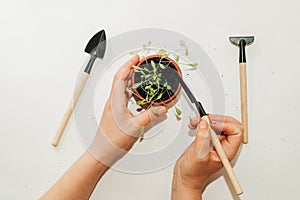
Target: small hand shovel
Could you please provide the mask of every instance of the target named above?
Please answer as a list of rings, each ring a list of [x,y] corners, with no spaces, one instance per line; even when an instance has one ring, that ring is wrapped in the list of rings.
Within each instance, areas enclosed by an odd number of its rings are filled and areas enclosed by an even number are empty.
[[[101,58],[102,59],[104,55],[106,47],[106,37],[105,32],[106,31],[102,30],[101,31],[95,34],[90,40],[87,45],[85,49],[85,52],[90,54],[91,56],[82,76],[77,88],[75,90],[73,98],[69,104],[61,122],[56,134],[53,140],[52,144],[55,148],[57,146],[61,138],[70,118],[75,107],[88,79],[94,63],[97,58]]]

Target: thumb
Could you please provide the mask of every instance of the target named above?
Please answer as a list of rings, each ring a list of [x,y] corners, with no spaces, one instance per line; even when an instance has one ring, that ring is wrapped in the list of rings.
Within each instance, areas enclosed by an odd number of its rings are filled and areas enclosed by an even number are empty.
[[[134,121],[140,126],[146,126],[152,122],[153,121],[166,114],[167,110],[166,107],[162,106],[152,106],[152,107],[146,110],[138,115],[134,117]]]
[[[210,140],[211,142],[210,133],[210,129],[207,122],[206,121],[202,119],[198,125],[197,128],[196,141],[196,145],[198,156],[200,159],[205,157],[210,151]]]

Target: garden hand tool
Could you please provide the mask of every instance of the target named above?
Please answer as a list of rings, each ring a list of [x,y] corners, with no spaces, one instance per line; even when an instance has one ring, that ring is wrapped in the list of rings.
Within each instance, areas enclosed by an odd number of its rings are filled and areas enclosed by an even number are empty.
[[[177,74],[177,78],[183,89],[192,103],[196,106],[198,112],[201,118],[205,120],[209,125],[211,140],[225,169],[231,182],[234,189],[237,195],[239,195],[243,193],[243,191],[235,175],[232,167],[228,159],[227,158],[225,153],[216,133],[215,132],[210,126],[211,121],[210,120],[207,115],[202,105],[199,101],[197,101],[195,97],[192,93],[189,88],[180,76],[176,73],[173,74]]]
[[[240,87],[241,107],[242,122],[244,129],[243,138],[243,142],[244,144],[248,143],[248,124],[247,95],[247,87],[246,66],[246,54],[245,47],[251,45],[254,41],[254,36],[239,36],[235,37],[229,37],[230,42],[234,45],[239,47],[239,56],[240,76]]]
[[[70,118],[74,109],[83,90],[86,84],[88,79],[94,63],[97,58],[98,58],[102,59],[104,55],[106,47],[106,38],[105,31],[101,30],[92,37],[89,41],[85,49],[85,52],[90,54],[90,58],[85,68],[80,81],[78,85],[75,90],[73,98],[70,102],[64,115],[59,127],[53,140],[52,144],[55,148],[57,146],[61,138]]]

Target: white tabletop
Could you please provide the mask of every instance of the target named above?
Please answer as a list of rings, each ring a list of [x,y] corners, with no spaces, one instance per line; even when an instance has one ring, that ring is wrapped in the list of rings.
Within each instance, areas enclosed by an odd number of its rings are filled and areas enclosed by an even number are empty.
[[[300,195],[298,187],[297,172],[300,166],[299,147],[300,138],[299,117],[300,108],[297,103],[300,99],[300,66],[298,62],[300,47],[300,26],[299,1],[240,1],[236,0],[224,1],[213,1],[179,0],[167,1],[155,0],[142,2],[137,0],[125,1],[66,1],[9,0],[1,3],[0,12],[0,89],[1,93],[0,116],[0,132],[1,136],[0,155],[0,199],[36,199],[51,186],[80,155],[84,150],[77,135],[73,119],[70,123],[59,148],[55,149],[51,146],[51,142],[72,93],[78,72],[87,57],[83,50],[90,36],[101,29],[105,29],[108,38],[123,32],[145,27],[153,27],[164,28],[179,32],[199,43],[212,59],[221,76],[226,95],[226,113],[240,119],[238,56],[238,49],[230,44],[228,39],[228,35],[255,34],[255,43],[247,49],[247,56],[249,119],[249,144],[244,146],[235,166],[235,171],[246,193],[239,199],[263,199],[267,200],[294,199]],[[160,171],[148,174],[135,175],[109,171],[95,190],[91,199],[126,199],[161,200],[170,199],[170,193],[173,165]],[[225,181],[222,176],[205,190],[204,199],[233,199],[232,195],[228,189]]]

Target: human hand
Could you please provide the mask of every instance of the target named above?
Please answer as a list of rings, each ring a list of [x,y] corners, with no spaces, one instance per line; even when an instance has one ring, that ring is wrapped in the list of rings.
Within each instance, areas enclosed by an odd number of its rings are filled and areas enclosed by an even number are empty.
[[[89,150],[97,159],[106,164],[109,164],[113,159],[115,160],[129,151],[137,140],[142,129],[156,119],[166,114],[167,110],[164,106],[151,107],[138,115],[134,116],[127,107],[128,102],[132,96],[132,93],[125,93],[126,87],[131,87],[131,79],[133,72],[132,66],[137,64],[139,61],[139,56],[137,55],[124,64],[115,75],[114,78],[110,95],[106,103],[97,134]]]
[[[196,138],[181,156],[176,163],[174,170],[173,187],[173,196],[175,197],[178,190],[187,190],[191,193],[193,191],[199,194],[203,191],[210,176],[222,168],[222,164],[216,151],[210,146],[211,142],[209,127],[206,121],[199,118],[190,120],[189,128],[193,130],[197,128]],[[242,139],[243,128],[240,122],[231,117],[218,115],[209,115],[210,120],[212,121],[211,126],[215,131],[223,133],[219,137],[220,142],[224,150],[226,155],[230,161],[234,158],[240,146]]]
[[[85,153],[73,165],[40,199],[88,199],[98,182],[112,164],[130,150],[139,137],[139,132],[142,127],[147,125],[166,113],[167,109],[163,106],[150,108],[136,116],[131,113],[127,107],[128,102],[132,95],[132,94],[125,92],[126,86],[130,88],[132,72],[132,65],[136,65],[139,61],[139,56],[135,56],[123,65],[115,75],[110,95],[106,103],[98,130],[95,137]]]

